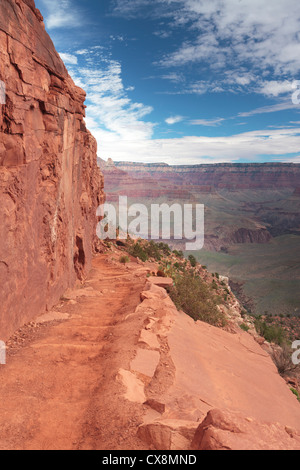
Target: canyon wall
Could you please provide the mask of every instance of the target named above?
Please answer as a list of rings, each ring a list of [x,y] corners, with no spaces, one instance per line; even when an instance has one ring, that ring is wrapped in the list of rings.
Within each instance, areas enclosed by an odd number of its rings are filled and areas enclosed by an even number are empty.
[[[98,158],[98,163],[104,174],[105,178],[106,191],[111,202],[117,202],[120,195],[127,195],[131,200],[136,202],[141,200],[149,204],[156,202],[204,203],[206,208],[206,219],[205,248],[211,251],[221,251],[233,245],[240,244],[268,243],[275,236],[297,232],[300,221],[299,211],[294,200],[298,195],[300,174],[300,165],[275,163],[265,164],[226,164],[183,166],[171,166],[164,164],[149,164],[125,162],[114,162],[110,159],[106,162]]]
[[[1,203],[0,222],[0,339],[4,340],[23,323],[32,319],[43,310],[53,306],[67,288],[75,283],[76,279],[82,279],[91,266],[92,248],[95,240],[96,208],[104,199],[102,174],[97,166],[96,153],[96,141],[85,127],[85,93],[74,84],[45,29],[42,16],[32,0],[0,0],[0,78],[4,92],[0,106],[0,199]]]
[[[174,184],[182,184],[195,185],[210,192],[213,188],[220,189],[238,189],[295,188],[299,187],[300,173],[300,164],[294,164],[273,163],[259,164],[231,164],[227,163],[221,164],[214,164],[171,166],[164,164],[149,164],[125,162],[114,162],[115,166],[120,170],[126,172],[133,177],[154,177],[160,180],[170,181]]]

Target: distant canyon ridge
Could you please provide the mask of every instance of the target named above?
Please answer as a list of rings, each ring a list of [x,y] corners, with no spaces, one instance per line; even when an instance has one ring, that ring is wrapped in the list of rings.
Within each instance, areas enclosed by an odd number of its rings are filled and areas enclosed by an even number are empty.
[[[217,164],[170,166],[166,164],[149,164],[129,162],[115,162],[98,159],[98,163],[104,174],[107,200],[116,203],[120,195],[129,197],[129,203],[140,202],[148,206],[154,203],[182,203],[200,203],[205,205],[205,244],[204,249],[193,254],[211,270],[219,272],[230,277],[235,290],[248,309],[256,313],[300,313],[300,164],[269,163],[261,164]],[[171,240],[170,244],[176,249],[184,249],[185,243]]]

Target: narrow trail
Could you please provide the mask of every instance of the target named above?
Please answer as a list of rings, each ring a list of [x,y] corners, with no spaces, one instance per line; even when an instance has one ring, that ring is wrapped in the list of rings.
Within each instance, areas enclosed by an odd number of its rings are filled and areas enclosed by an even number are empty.
[[[140,302],[140,294],[146,282],[146,274],[136,265],[127,268],[110,260],[111,255],[99,255],[94,259],[92,271],[82,288],[69,291],[64,300],[55,310],[53,318],[66,317],[65,320],[47,322],[37,328],[31,324],[22,336],[22,347],[8,351],[7,365],[0,368],[0,449],[40,450],[99,449],[109,450],[120,449],[146,449],[145,445],[136,438],[137,427],[142,421],[143,405],[138,409],[125,400],[120,393],[120,385],[116,379],[120,367],[127,367],[132,357],[140,328],[139,319],[135,319],[135,324],[121,321],[134,310]],[[51,314],[46,319],[51,320]]]

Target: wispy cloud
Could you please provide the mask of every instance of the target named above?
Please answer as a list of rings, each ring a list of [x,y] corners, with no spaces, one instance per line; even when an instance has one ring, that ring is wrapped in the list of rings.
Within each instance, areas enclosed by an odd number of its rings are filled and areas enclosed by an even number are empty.
[[[238,114],[238,117],[246,117],[253,116],[258,114],[262,114],[271,113],[282,111],[294,109],[295,110],[299,110],[299,106],[293,104],[291,99],[273,105],[257,108],[247,112],[242,112]]]
[[[165,122],[170,125],[174,125],[175,124],[183,121],[184,117],[182,116],[176,115],[178,116],[172,116],[166,119]]]
[[[169,31],[162,30],[158,31],[155,31],[153,34],[158,37],[162,39],[166,39],[170,37],[172,35],[172,31]]]
[[[51,30],[61,28],[72,28],[76,27],[83,26],[83,19],[78,10],[73,8],[72,2],[69,0],[41,0],[44,8],[43,9],[46,25],[47,29]]]
[[[163,66],[181,66],[186,64],[205,61],[210,64],[213,69],[220,69],[229,64],[234,65],[235,69],[242,67],[247,62],[259,70],[268,71],[271,67],[276,74],[288,73],[295,74],[300,70],[300,47],[299,40],[300,6],[298,0],[275,1],[269,0],[263,2],[256,0],[213,0],[209,2],[190,0],[171,0],[170,2],[180,14],[191,22],[194,29],[198,31],[198,37],[193,41],[183,43],[175,52],[168,54],[160,61]]]
[[[162,75],[160,78],[161,78],[164,80],[168,80],[175,83],[180,83],[184,82],[184,77],[182,74],[174,72],[170,72],[170,73]]]
[[[153,111],[153,107],[135,102],[128,97],[128,91],[134,91],[134,87],[125,87],[122,78],[122,67],[119,62],[108,58],[102,59],[98,59],[98,65],[90,58],[96,53],[94,49],[89,49],[86,59],[86,54],[80,55],[80,65],[71,67],[70,72],[76,84],[84,89],[87,93],[87,104],[88,104],[86,121],[89,128],[98,140],[102,148],[107,143],[126,141],[144,141],[152,138],[155,123],[146,121],[145,118]]]
[[[66,65],[76,65],[78,63],[78,59],[76,55],[67,53],[61,53],[59,54],[61,58]]]
[[[283,74],[294,75],[300,70],[300,45],[299,41],[300,19],[300,5],[298,0],[250,0],[212,0],[208,1],[198,0],[115,0],[114,13],[130,17],[144,14],[163,17],[165,21],[169,21],[172,28],[189,28],[193,33],[194,38],[185,41],[173,51],[165,54],[160,60],[160,64],[165,67],[181,67],[187,64],[209,64],[212,70],[221,70],[229,66],[236,71],[240,70],[247,64],[251,64],[256,71],[273,72],[279,76]]]
[[[204,119],[198,119],[189,121],[190,124],[192,125],[201,126],[214,127],[221,124],[225,119],[223,118],[217,118],[215,119],[208,119],[210,120]]]

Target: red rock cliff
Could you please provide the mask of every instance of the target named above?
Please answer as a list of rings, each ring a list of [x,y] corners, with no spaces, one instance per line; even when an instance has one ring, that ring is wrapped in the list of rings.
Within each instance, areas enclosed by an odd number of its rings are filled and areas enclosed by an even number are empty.
[[[90,268],[96,223],[96,207],[103,199],[103,179],[96,162],[96,142],[85,126],[83,119],[85,114],[85,92],[75,86],[44,27],[43,19],[33,0],[0,0],[0,80],[5,84],[6,101],[0,105],[0,198],[1,202],[0,225],[0,339],[4,340],[22,323],[29,320],[46,308],[51,308],[58,300],[66,288],[70,286]]]

